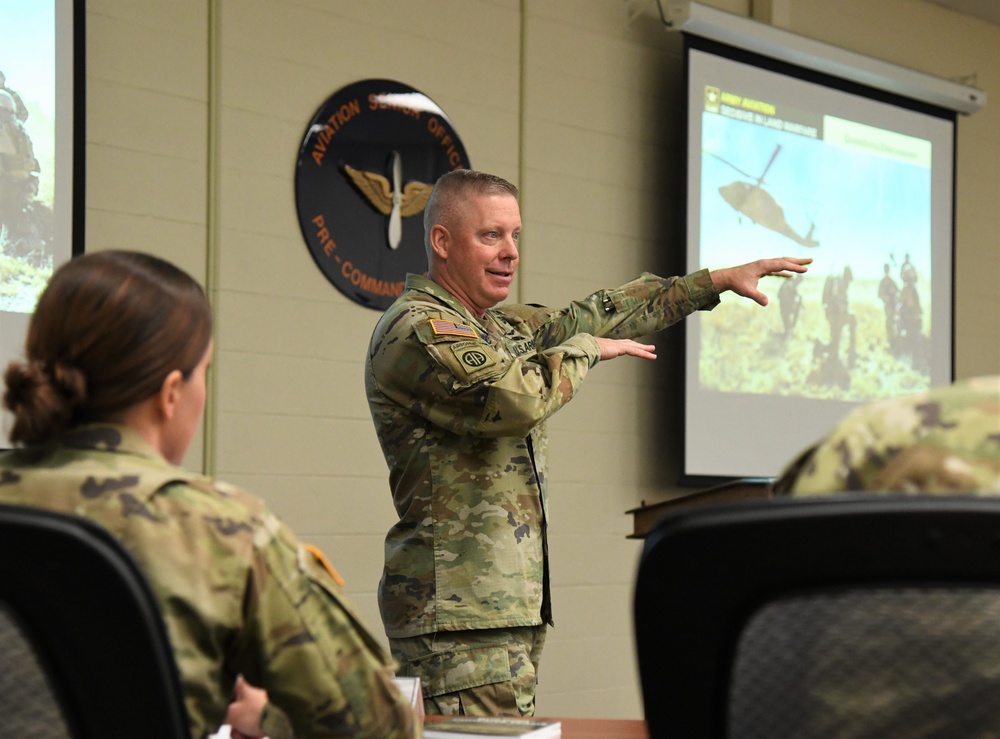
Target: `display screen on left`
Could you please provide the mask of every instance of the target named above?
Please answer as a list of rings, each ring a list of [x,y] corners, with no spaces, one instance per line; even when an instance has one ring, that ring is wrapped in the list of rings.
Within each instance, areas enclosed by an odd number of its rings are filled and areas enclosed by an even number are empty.
[[[0,369],[5,369],[10,360],[21,357],[30,314],[54,269],[72,257],[82,223],[75,198],[83,196],[74,185],[80,165],[77,112],[81,109],[77,79],[77,64],[82,55],[82,3],[69,0],[0,0],[0,199]],[[0,447],[7,445],[10,418],[6,410],[0,416]]]

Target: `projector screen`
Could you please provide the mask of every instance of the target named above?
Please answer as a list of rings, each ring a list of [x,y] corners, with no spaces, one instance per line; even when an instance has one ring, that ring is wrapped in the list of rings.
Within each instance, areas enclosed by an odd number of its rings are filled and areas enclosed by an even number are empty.
[[[688,94],[686,252],[688,271],[723,268],[765,257],[813,257],[808,274],[792,279],[765,277],[760,284],[770,301],[766,308],[727,292],[716,309],[689,317],[686,322],[684,484],[708,484],[734,478],[773,478],[802,448],[819,439],[852,407],[878,399],[922,390],[953,380],[953,190],[955,113],[772,60],[700,38],[686,37]]]
[[[4,78],[0,95],[0,371],[5,370],[10,359],[21,358],[29,319],[39,296],[54,268],[72,257],[74,245],[82,251],[83,113],[83,3],[79,0],[0,0],[0,72]],[[8,446],[10,414],[0,408],[0,447]]]

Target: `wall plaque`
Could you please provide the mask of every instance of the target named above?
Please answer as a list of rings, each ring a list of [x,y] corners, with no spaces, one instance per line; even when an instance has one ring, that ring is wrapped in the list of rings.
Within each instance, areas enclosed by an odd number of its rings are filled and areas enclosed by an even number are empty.
[[[310,122],[299,150],[295,184],[296,200],[300,227],[312,257],[328,280],[348,298],[366,307],[384,311],[402,291],[407,272],[425,274],[428,268],[423,241],[423,210],[434,183],[444,172],[471,167],[460,138],[443,110],[424,94],[400,82],[368,78],[343,88],[327,99]]]

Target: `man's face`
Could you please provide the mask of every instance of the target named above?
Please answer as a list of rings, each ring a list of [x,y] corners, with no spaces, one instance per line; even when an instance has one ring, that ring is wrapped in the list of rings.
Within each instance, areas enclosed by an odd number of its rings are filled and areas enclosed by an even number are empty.
[[[467,198],[454,211],[454,216],[441,226],[439,245],[435,249],[441,268],[433,273],[433,278],[449,290],[475,315],[481,318],[488,309],[505,300],[508,296],[518,262],[518,242],[521,226],[518,202],[512,195],[473,195]]]

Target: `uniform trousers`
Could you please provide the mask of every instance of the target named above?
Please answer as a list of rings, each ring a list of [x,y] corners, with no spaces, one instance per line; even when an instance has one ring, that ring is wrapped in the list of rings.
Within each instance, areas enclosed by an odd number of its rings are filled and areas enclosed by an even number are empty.
[[[423,690],[425,713],[439,715],[534,716],[534,698],[539,663],[546,636],[546,625],[513,628],[439,632],[407,638],[389,638],[391,654],[399,664],[398,676],[420,677]]]

